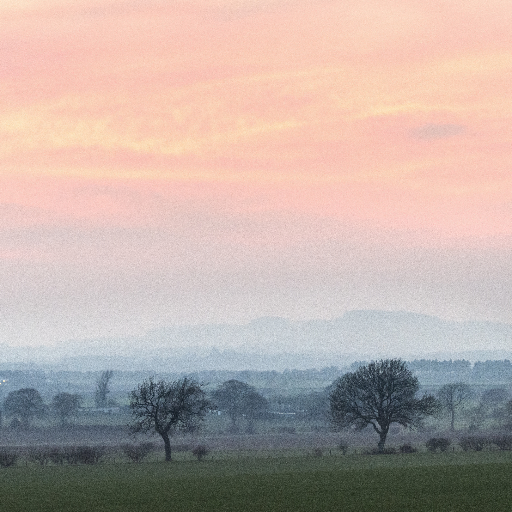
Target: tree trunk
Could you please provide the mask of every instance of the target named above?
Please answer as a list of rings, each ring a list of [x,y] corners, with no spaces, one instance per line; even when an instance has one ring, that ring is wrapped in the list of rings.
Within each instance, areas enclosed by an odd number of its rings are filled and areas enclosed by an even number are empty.
[[[168,462],[172,461],[171,452],[171,447],[170,440],[169,436],[167,432],[159,432],[164,442],[165,452],[165,461]]]
[[[387,430],[383,430],[379,432],[380,439],[378,445],[378,449],[379,453],[383,453],[387,435],[388,431]]]
[[[21,423],[23,428],[25,429],[29,429],[30,425],[30,417],[27,415],[22,415],[21,418]]]
[[[455,417],[455,410],[453,407],[451,410],[451,425],[450,429],[452,432],[455,431],[454,425]]]
[[[232,434],[236,434],[239,432],[239,428],[237,423],[237,419],[238,419],[236,415],[232,415],[234,416],[231,416],[231,425],[229,428],[229,432]]]

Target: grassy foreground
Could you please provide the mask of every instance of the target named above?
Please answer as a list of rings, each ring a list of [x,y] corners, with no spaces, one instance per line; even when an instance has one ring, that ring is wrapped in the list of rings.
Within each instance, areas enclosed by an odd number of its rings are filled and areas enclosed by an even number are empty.
[[[382,456],[312,457],[279,457],[268,459],[251,458],[194,462],[123,464],[88,466],[20,466],[0,470],[0,509],[11,512],[106,511],[189,511],[291,511],[295,512],[328,511],[512,511],[512,454],[500,452],[481,453],[419,454]]]

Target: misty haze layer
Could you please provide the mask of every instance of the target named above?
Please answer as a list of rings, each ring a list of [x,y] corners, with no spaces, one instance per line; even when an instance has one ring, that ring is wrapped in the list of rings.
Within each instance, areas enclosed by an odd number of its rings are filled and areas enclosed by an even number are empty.
[[[357,360],[371,360],[383,357],[425,358],[483,360],[512,358],[512,325],[486,322],[452,322],[433,317],[404,312],[366,311],[352,311],[339,318],[331,320],[292,321],[276,317],[261,318],[246,324],[214,324],[190,326],[172,326],[149,332],[143,336],[126,338],[107,338],[67,341],[52,347],[2,347],[3,360],[10,363],[41,364],[59,369],[96,370],[106,368],[177,372],[208,370],[280,370],[296,368],[321,368],[331,366],[346,366]]]

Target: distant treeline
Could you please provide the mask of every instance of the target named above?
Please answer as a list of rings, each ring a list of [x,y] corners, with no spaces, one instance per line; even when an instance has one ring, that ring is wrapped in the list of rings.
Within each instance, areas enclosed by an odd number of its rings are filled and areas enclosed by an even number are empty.
[[[512,382],[512,363],[508,360],[498,360],[478,361],[473,364],[466,360],[451,360],[447,361],[427,360],[415,360],[408,363],[409,368],[414,372],[422,384],[442,384],[459,381],[474,384],[484,385],[489,384],[507,384]]]
[[[421,384],[426,385],[444,384],[452,382],[465,382],[469,384],[481,385],[492,384],[508,384],[512,383],[512,364],[510,360],[496,360],[478,361],[472,364],[470,361],[464,359],[454,360],[416,359],[407,362],[408,367],[418,378]],[[353,363],[350,367],[350,372],[367,363],[368,362],[361,361]]]
[[[186,375],[202,383],[208,388],[212,388],[223,382],[233,379],[245,382],[255,387],[266,395],[278,391],[284,394],[293,394],[323,390],[342,374],[356,369],[367,362],[361,361],[344,367],[332,366],[319,369],[272,371],[259,371],[253,370],[237,371],[215,370],[181,373],[159,373],[154,376],[172,380]],[[418,378],[422,386],[441,385],[452,382],[463,382],[474,385],[510,385],[512,381],[512,364],[510,360],[491,360],[472,363],[467,360],[416,359],[408,362],[408,366]],[[60,371],[39,369],[25,370],[5,370],[0,370],[0,399],[5,397],[7,392],[17,388],[30,387],[38,389],[43,395],[52,396],[58,392],[79,393],[86,396],[94,391],[100,371],[96,372]],[[148,376],[148,372],[116,371],[112,384],[112,392],[119,396],[132,390],[140,381]]]

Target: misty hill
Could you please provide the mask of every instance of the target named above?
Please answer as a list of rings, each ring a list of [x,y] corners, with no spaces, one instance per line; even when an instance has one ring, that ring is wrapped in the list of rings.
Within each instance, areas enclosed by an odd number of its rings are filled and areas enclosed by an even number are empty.
[[[357,360],[385,357],[456,359],[480,360],[512,358],[512,324],[473,321],[459,322],[444,320],[437,317],[407,312],[361,310],[348,312],[341,317],[331,320],[294,321],[276,317],[259,318],[246,324],[220,324],[167,326],[140,337],[67,341],[52,347],[20,348],[2,347],[2,361],[55,365],[71,369],[94,369],[110,367],[116,369],[143,369],[176,371],[266,369],[282,370],[286,368],[320,368],[328,366],[345,366]]]

